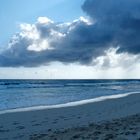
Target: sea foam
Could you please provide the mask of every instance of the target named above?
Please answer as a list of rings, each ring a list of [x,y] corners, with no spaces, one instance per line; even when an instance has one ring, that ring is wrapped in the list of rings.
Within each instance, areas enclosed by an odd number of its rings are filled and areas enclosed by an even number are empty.
[[[115,95],[103,96],[91,99],[89,99],[78,101],[66,103],[65,104],[51,105],[47,106],[49,105],[43,106],[37,106],[22,108],[12,109],[8,110],[0,111],[0,114],[12,113],[19,112],[34,111],[40,110],[51,109],[61,108],[70,107],[78,106],[91,103],[99,102],[107,100],[122,98],[126,97],[130,95],[136,94],[140,94],[140,92],[130,92],[126,93],[120,94]]]

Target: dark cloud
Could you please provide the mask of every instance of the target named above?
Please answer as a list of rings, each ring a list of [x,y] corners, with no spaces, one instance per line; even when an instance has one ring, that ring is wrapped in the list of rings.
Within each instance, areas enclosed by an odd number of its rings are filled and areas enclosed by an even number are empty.
[[[118,1],[110,0],[86,0],[83,5],[82,8],[87,14],[90,17],[91,21],[81,18],[70,23],[56,23],[46,18],[39,18],[38,22],[32,25],[29,24],[23,25],[20,33],[14,36],[9,44],[7,49],[0,54],[0,66],[33,66],[44,65],[48,64],[53,61],[58,61],[68,63],[78,62],[82,64],[90,64],[96,57],[104,55],[105,51],[111,47],[115,48],[119,47],[117,53],[127,52],[131,54],[139,54],[140,52],[140,0],[116,0]]]
[[[109,41],[113,46],[114,47],[118,46],[120,47],[118,51],[119,52],[126,52],[135,54],[140,53],[140,38],[139,40],[140,32],[140,1],[138,0],[116,0],[118,1],[110,0],[107,1],[103,0],[86,0],[83,6],[82,7],[83,9],[92,19],[97,21],[96,24],[98,27],[98,29],[96,28],[95,30],[99,30],[96,32],[99,32],[100,36],[102,33],[100,32],[104,32],[105,36],[100,41],[104,40],[108,34],[113,38]],[[104,31],[104,28],[106,28],[106,31]]]

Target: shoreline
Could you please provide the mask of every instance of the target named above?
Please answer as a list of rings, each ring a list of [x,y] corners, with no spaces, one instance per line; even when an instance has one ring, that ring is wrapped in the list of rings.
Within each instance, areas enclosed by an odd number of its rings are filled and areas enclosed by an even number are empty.
[[[53,105],[49,105],[33,106],[29,107],[17,108],[2,110],[0,110],[0,115],[10,113],[22,112],[33,111],[44,110],[49,109],[62,108],[67,107],[76,106],[92,103],[99,102],[112,99],[124,98],[124,97],[135,94],[139,94],[140,92],[130,92],[126,93],[120,94],[102,96],[90,99],[88,99],[77,101],[70,102],[62,104]]]
[[[32,109],[16,110],[8,112],[2,113],[1,111],[0,118],[0,140],[15,140],[20,138],[20,140],[29,140],[34,135],[45,134],[47,135],[53,132],[58,131],[81,127],[86,127],[90,124],[95,123],[100,123],[114,120],[115,119],[125,118],[126,117],[138,114],[140,114],[140,109],[139,111],[140,103],[140,93],[138,92],[136,93],[132,92],[134,93],[129,93],[125,95],[123,93],[123,97],[119,95],[117,98],[115,96],[109,97],[106,99],[103,98],[98,101],[96,99],[96,101],[92,99],[87,101],[87,100],[81,102],[71,103],[64,106],[61,105],[49,108],[43,108],[45,107],[40,108]]]

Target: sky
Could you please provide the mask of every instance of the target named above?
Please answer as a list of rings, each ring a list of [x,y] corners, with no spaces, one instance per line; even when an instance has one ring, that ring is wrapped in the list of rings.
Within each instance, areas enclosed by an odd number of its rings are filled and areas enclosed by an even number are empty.
[[[139,79],[140,77],[140,33],[140,0],[108,0],[108,2],[101,0],[35,0],[26,0],[22,1],[16,0],[2,0],[0,7],[0,16],[1,20],[0,25],[0,30],[1,34],[0,41],[0,79]]]
[[[5,45],[9,40],[11,36],[17,32],[19,32],[19,24],[24,22],[31,23],[35,22],[37,18],[41,16],[43,17],[47,17],[51,18],[55,21],[58,22],[62,22],[71,21],[82,15],[84,15],[84,13],[81,8],[81,6],[84,1],[84,0],[40,0],[26,0],[22,1],[16,0],[8,1],[10,0],[2,0],[1,2],[0,9],[0,13],[1,21],[3,21],[4,22],[0,22],[0,31],[2,35],[1,34],[0,43],[1,45]]]

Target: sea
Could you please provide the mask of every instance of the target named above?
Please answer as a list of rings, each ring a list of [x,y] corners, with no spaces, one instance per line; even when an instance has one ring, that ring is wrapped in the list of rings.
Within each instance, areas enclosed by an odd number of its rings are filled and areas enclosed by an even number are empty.
[[[48,106],[55,105],[84,100],[96,98],[103,96],[115,95],[120,94],[125,94],[131,92],[140,92],[140,80],[0,80],[0,111],[20,108],[24,108],[40,106]]]

